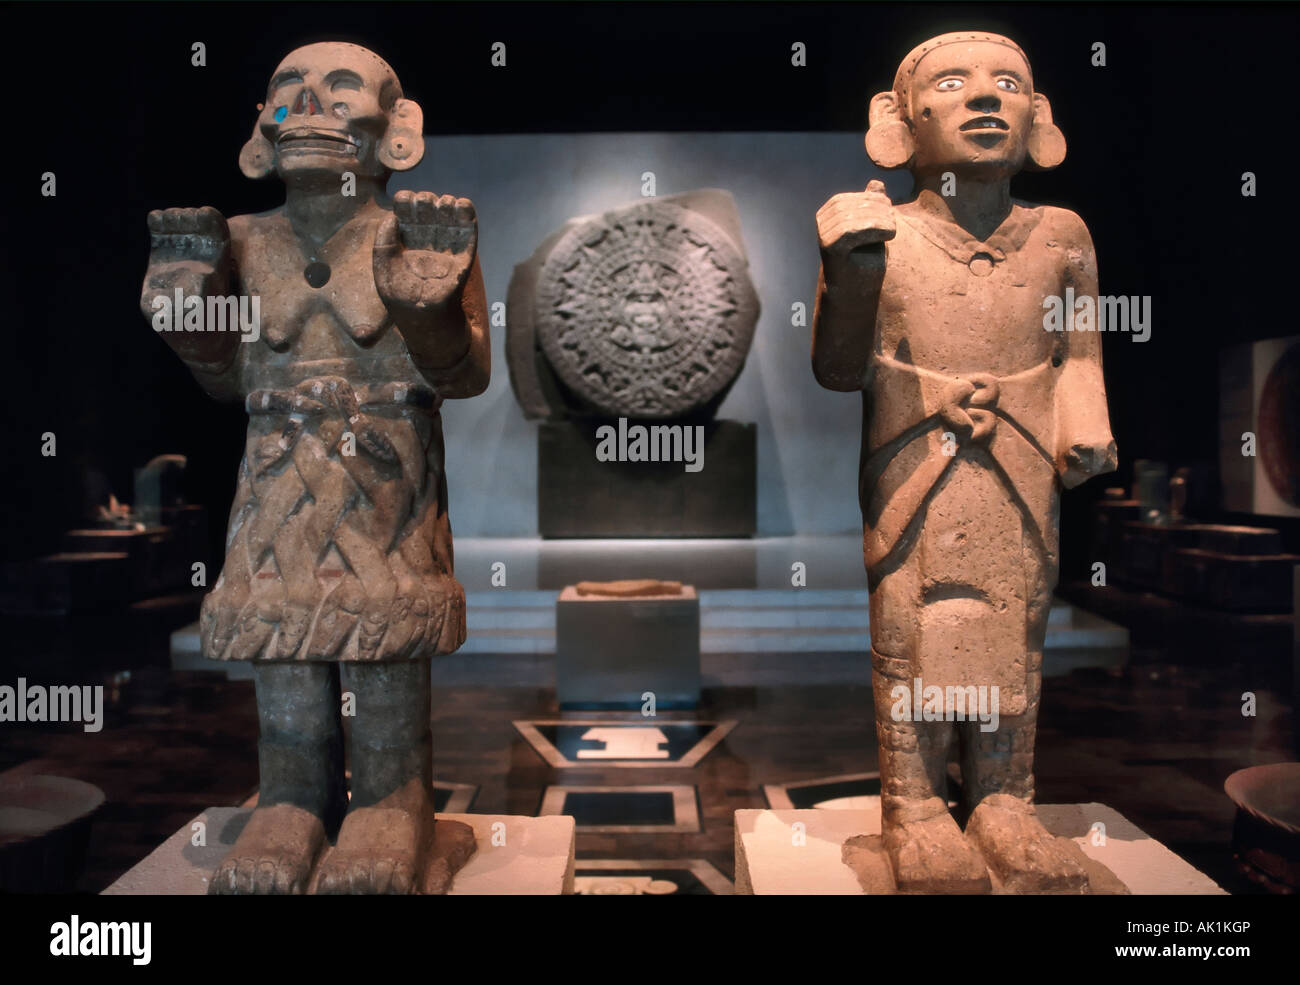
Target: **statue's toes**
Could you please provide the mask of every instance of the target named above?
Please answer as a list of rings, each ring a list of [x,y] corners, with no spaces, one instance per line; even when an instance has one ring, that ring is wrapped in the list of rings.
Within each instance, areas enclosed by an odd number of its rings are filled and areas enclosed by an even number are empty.
[[[226,858],[217,868],[212,875],[207,892],[212,895],[228,895],[236,892],[236,876],[238,859]]]
[[[363,857],[357,857],[352,860],[349,867],[350,893],[360,895],[372,894],[374,878],[371,859]]]
[[[391,889],[394,872],[394,863],[392,859],[386,858],[381,858],[374,863],[373,874],[372,891],[377,894],[388,894]]]
[[[407,860],[398,860],[394,866],[391,881],[391,888],[387,891],[397,895],[407,895],[411,893],[414,885],[414,866]]]
[[[313,892],[324,895],[334,895],[346,893],[350,887],[346,883],[347,873],[346,869],[331,861],[323,863],[317,875]]]
[[[244,857],[238,860],[235,877],[236,893],[246,895],[255,893],[258,858]]]
[[[277,861],[269,858],[261,858],[256,865],[253,877],[253,893],[261,895],[268,895],[274,892],[275,886],[275,880],[278,868]]]
[[[300,867],[281,862],[275,868],[272,892],[278,895],[299,895],[303,893],[306,874]]]

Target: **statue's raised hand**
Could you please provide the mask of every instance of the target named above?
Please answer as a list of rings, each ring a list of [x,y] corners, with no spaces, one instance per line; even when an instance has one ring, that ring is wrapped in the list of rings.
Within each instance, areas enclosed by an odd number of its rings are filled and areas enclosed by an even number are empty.
[[[892,204],[881,181],[872,179],[864,192],[841,193],[832,197],[818,210],[817,219],[820,250],[829,280],[836,273],[866,267],[878,267],[883,273],[883,251],[881,244],[895,237],[896,228]]]
[[[175,308],[175,292],[179,287],[183,298],[227,295],[232,281],[231,272],[230,234],[226,219],[213,207],[155,210],[149,213],[150,254],[141,297],[141,311],[157,327],[157,318],[164,307]],[[209,365],[225,362],[238,339],[237,333],[177,331],[184,314],[183,310],[172,310],[172,330],[160,333],[185,361]]]
[[[473,204],[467,199],[404,190],[395,194],[393,214],[383,221],[376,235],[373,257],[373,268],[376,286],[381,299],[392,309],[420,312],[445,305],[463,289],[475,257],[477,242],[477,220]]]

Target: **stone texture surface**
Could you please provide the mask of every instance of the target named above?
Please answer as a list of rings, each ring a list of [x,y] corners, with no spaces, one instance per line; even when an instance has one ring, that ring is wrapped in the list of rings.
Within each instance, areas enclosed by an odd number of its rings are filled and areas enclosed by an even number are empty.
[[[536,818],[504,815],[439,814],[436,828],[446,841],[435,853],[442,861],[427,874],[434,880],[427,888],[453,895],[515,894],[519,895],[572,893],[574,884],[574,819],[560,816]],[[210,808],[175,834],[105,890],[105,895],[200,895],[208,893],[209,876],[216,865],[233,845],[252,812],[244,808]],[[193,824],[202,821],[206,826],[206,846],[193,846]],[[449,868],[455,870],[450,887],[438,888],[438,878]],[[466,839],[478,843],[479,849],[466,858]]]
[[[664,581],[653,579],[625,579],[601,582],[593,581],[583,581],[574,586],[578,596],[615,597],[678,596],[683,593],[683,584],[678,581]]]
[[[759,314],[759,303],[750,279],[735,203],[727,192],[710,189],[648,199],[594,216],[576,218],[543,242],[529,260],[516,267],[508,298],[507,356],[514,391],[527,417],[554,419],[570,413],[648,419],[675,418],[715,408],[742,368]]]
[[[215,892],[300,892],[314,867],[321,887],[384,892],[416,888],[418,861],[433,827],[427,657],[454,651],[465,639],[464,593],[453,572],[439,407],[444,399],[475,396],[488,386],[490,350],[474,205],[467,199],[405,190],[388,199],[389,174],[418,165],[424,151],[422,109],[405,96],[393,69],[373,52],[349,43],[320,43],[293,50],[276,69],[238,164],[249,179],[276,175],[286,186],[285,204],[266,213],[226,218],[214,208],[174,208],[150,212],[151,249],[140,308],[211,396],[244,402],[250,418],[230,520],[225,563],[201,609],[200,632],[204,657],[255,662],[260,728],[261,804],[211,883]],[[352,799],[345,801],[340,709],[344,693],[353,700]],[[337,833],[337,846],[323,869],[316,854]]]
[[[891,863],[880,836],[880,810],[807,810],[742,810],[736,812],[736,893],[764,894],[897,894]],[[1108,806],[1089,803],[1038,806],[1039,819],[1064,853],[1068,853],[1088,874],[1087,895],[1222,895],[1224,890]],[[999,895],[1019,892],[992,876],[992,894]],[[1068,893],[1072,891],[1052,888],[1051,893]]]
[[[574,819],[569,816],[525,817],[489,814],[449,815],[472,825],[480,847],[457,878],[448,895],[550,895],[574,893],[576,829]]]
[[[1003,795],[992,795],[981,801],[968,821],[965,832],[968,841],[977,849],[995,883],[1008,893],[1036,893],[1045,892],[1084,893],[1089,887],[1088,876],[1077,847],[1051,835],[1033,815],[1033,810],[1014,798]]]
[[[864,394],[860,490],[870,598],[874,692],[882,781],[885,849],[900,887],[973,892],[988,878],[942,798],[949,745],[960,731],[966,814],[990,796],[1032,804],[1034,744],[1047,617],[1058,571],[1059,492],[1116,466],[1102,376],[1100,335],[1074,324],[1078,298],[1097,312],[1097,268],[1089,233],[1077,215],[1062,208],[1026,205],[1011,199],[1010,180],[1025,165],[1051,169],[1065,157],[1064,141],[1020,47],[1003,36],[964,31],[928,40],[903,58],[892,89],[871,99],[866,149],[878,166],[911,170],[915,199],[895,206],[880,183],[832,197],[817,214],[821,263],[812,341],[812,369],[823,387]],[[1077,891],[1081,872],[1057,852],[1031,811],[977,826],[972,838],[993,870],[1020,886]],[[987,708],[997,696],[999,719],[988,732],[969,713],[969,702],[983,694]],[[936,694],[929,718],[911,713],[922,704],[896,697],[914,690]],[[1052,300],[1065,311],[1059,331],[1044,331]]]

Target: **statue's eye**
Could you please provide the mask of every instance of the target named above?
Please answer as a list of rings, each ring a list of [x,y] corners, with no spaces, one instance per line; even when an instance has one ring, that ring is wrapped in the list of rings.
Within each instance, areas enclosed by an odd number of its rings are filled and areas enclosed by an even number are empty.
[[[361,87],[360,81],[354,77],[346,76],[342,76],[332,81],[331,87],[332,91],[347,90],[360,91]]]
[[[1019,92],[1019,85],[1012,79],[1004,77],[997,80],[996,85],[998,88],[1008,92]]]
[[[961,88],[964,84],[962,79],[951,77],[942,80],[937,84],[937,88],[942,91],[954,91]]]
[[[277,75],[272,79],[270,87],[272,91],[276,90],[284,86],[301,84],[303,81],[301,74],[296,71],[288,70]]]

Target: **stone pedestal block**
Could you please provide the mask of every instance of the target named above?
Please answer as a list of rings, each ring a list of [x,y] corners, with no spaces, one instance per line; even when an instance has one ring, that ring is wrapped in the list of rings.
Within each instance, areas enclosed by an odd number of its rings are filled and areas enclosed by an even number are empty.
[[[687,471],[685,461],[602,461],[598,456],[598,429],[607,425],[618,430],[620,423],[588,419],[542,422],[538,432],[538,524],[542,538],[589,538],[752,537],[756,531],[756,425],[727,420],[698,423],[666,422],[627,422],[623,428],[703,428],[703,453],[700,471]],[[682,448],[679,436],[647,430],[643,443],[647,456],[663,447]],[[624,450],[639,456],[634,431]]]
[[[736,888],[737,894],[892,894],[896,892],[890,865],[880,843],[880,813],[878,804],[866,809],[740,810],[735,814]],[[1223,895],[1225,890],[1110,808],[1097,803],[1036,806],[1038,818],[1050,833],[1073,842],[1085,859],[1092,894],[1177,895]]]
[[[439,813],[436,820],[459,821],[472,827],[477,850],[456,874],[448,895],[568,895],[574,892],[575,826],[572,816],[529,817],[485,814]],[[248,808],[208,808],[105,890],[104,895],[206,895],[211,874],[230,850],[252,811]],[[202,822],[204,846],[194,845],[198,822]]]
[[[700,617],[698,596],[693,586],[686,585],[675,595],[616,597],[578,594],[576,585],[565,588],[557,602],[556,647],[557,698],[563,708],[610,709],[641,708],[645,692],[653,692],[657,709],[694,708],[700,698]]]

